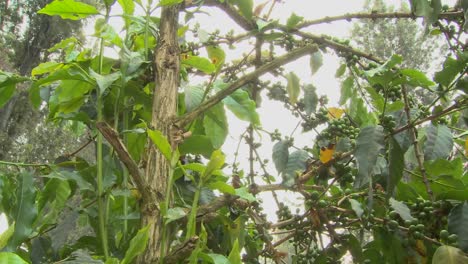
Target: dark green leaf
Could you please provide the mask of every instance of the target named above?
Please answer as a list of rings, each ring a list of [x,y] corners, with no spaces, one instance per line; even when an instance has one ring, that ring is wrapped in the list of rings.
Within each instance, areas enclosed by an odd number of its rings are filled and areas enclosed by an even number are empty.
[[[458,248],[446,245],[441,245],[443,246],[438,247],[434,254],[432,258],[432,264],[442,264],[440,263],[449,264],[455,264],[468,263],[468,257],[466,257],[464,253]]]
[[[369,181],[369,177],[372,177],[372,172],[376,163],[381,150],[385,147],[384,138],[383,128],[380,126],[369,126],[361,129],[361,130],[356,140],[356,145],[355,156],[357,161],[358,169],[358,174],[354,184],[355,188],[360,188],[365,185]]]
[[[309,153],[303,150],[297,150],[289,155],[286,167],[284,170],[283,175],[283,184],[288,187],[294,185],[296,179],[298,174],[304,172],[306,168],[308,159],[309,159]]]
[[[287,140],[283,140],[278,142],[273,146],[272,157],[273,161],[277,171],[281,174],[285,169],[288,162],[289,150],[288,152],[289,145],[289,141]]]
[[[2,108],[10,99],[14,94],[16,86],[15,84],[11,84],[7,85],[0,84],[0,108]]]
[[[225,160],[225,157],[221,150],[215,150],[212,154],[210,160],[207,165],[203,173],[202,178],[202,179],[207,180],[212,174],[215,170],[221,169],[221,168],[224,164]]]
[[[450,130],[446,125],[441,125],[435,126],[431,124],[426,129],[426,140],[424,144],[424,158],[427,162],[427,160],[444,159],[448,157],[453,147],[453,138]]]
[[[147,245],[147,243],[149,236],[149,225],[145,227],[144,227],[138,231],[136,235],[131,239],[129,247],[125,253],[125,255],[124,259],[119,263],[124,264],[132,263],[133,259],[144,251]]]
[[[408,83],[413,86],[419,86],[425,88],[427,88],[434,85],[434,82],[430,81],[425,74],[415,69],[403,69],[399,71],[403,74],[403,75],[407,77]]]
[[[7,229],[3,231],[4,232],[0,234],[0,249],[2,249],[5,247],[12,236],[14,232],[15,228],[15,223],[13,223],[9,225]],[[1,261],[0,263],[2,263]]]
[[[186,111],[189,112],[191,111],[201,103],[204,94],[204,90],[202,86],[186,86],[184,87],[185,97],[185,101]]]
[[[287,78],[287,90],[289,97],[289,101],[291,104],[295,104],[297,101],[299,95],[300,89],[300,85],[299,83],[300,81],[296,74],[292,72],[291,72],[286,76]]]
[[[210,183],[206,186],[208,187],[212,190],[216,190],[215,189],[223,193],[228,194],[234,195],[236,192],[234,187],[224,182],[220,181],[218,181]]]
[[[320,68],[323,64],[323,60],[322,53],[319,51],[317,51],[313,53],[310,58],[310,62],[311,72],[313,76]]]
[[[464,251],[468,251],[468,202],[466,201],[459,204],[452,209],[448,217],[448,230],[449,232],[458,236],[458,244],[460,248]]]
[[[400,216],[403,220],[412,220],[416,219],[411,215],[411,212],[407,205],[403,203],[392,198],[390,198],[389,202],[391,206]]]
[[[243,187],[235,189],[235,194],[241,198],[246,200],[250,202],[255,202],[256,200],[255,196],[252,195],[246,187]]]
[[[201,135],[194,135],[190,137],[186,139],[185,139],[183,143],[179,145],[179,150],[181,154],[182,155],[190,153],[191,154],[200,154],[207,158],[209,158],[214,150],[213,146],[212,145],[211,140],[209,137]]]
[[[72,0],[54,0],[53,2],[47,5],[36,13],[41,14],[45,14],[50,16],[59,15],[63,19],[79,20],[80,19],[85,18],[91,15],[99,14],[98,10],[93,6],[83,3]]]
[[[13,219],[15,222],[15,230],[13,235],[10,239],[7,247],[5,248],[9,251],[15,251],[17,247],[21,245],[25,240],[29,238],[33,231],[33,224],[37,216],[37,208],[35,203],[36,191],[34,187],[34,183],[33,174],[30,172],[24,172],[19,175],[19,179],[17,188],[16,193],[16,202],[14,210]]]
[[[312,84],[308,84],[303,87],[304,95],[304,111],[309,115],[312,113],[316,111],[317,106],[318,102],[318,97],[316,93],[316,88]]]
[[[240,12],[245,18],[250,19],[252,18],[253,14],[253,0],[235,0],[236,4],[240,11]]]
[[[91,69],[90,70],[90,76],[94,78],[99,88],[99,94],[102,96],[107,89],[118,79],[122,76],[120,72],[115,72],[111,74],[103,75],[101,75],[95,72]]]
[[[215,106],[211,108],[208,112],[206,112],[203,120],[203,124],[206,134],[210,139],[214,148],[217,149],[223,145],[228,133],[228,127],[227,120],[223,104],[220,103]]]
[[[466,66],[466,60],[461,59],[459,60],[453,59],[452,57],[448,57],[444,63],[442,70],[436,73],[435,74],[434,80],[442,85],[446,87],[448,87],[458,74],[460,74]]]
[[[397,141],[393,137],[390,139],[389,154],[389,172],[387,184],[387,194],[392,195],[395,188],[402,177],[405,164],[404,163],[404,153]]]
[[[462,158],[457,158],[453,160],[439,159],[431,161],[426,161],[424,164],[427,173],[432,177],[436,177],[445,175],[449,175],[456,179],[460,179],[463,175],[463,163],[461,159]]]
[[[207,254],[211,259],[212,263],[217,264],[230,264],[230,262],[225,256],[218,254]]]
[[[347,68],[347,66],[344,62],[343,64],[341,64],[339,68],[337,70],[335,74],[335,77],[338,78],[342,76],[345,72]]]

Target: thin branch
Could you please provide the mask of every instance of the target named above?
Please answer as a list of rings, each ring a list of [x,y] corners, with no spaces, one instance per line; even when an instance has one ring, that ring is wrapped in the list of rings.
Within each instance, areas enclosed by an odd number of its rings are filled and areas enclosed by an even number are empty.
[[[111,126],[104,122],[97,122],[96,125],[97,128],[101,133],[104,137],[112,146],[116,152],[119,158],[126,167],[133,180],[135,183],[138,190],[142,195],[143,199],[148,199],[151,193],[148,191],[148,187],[143,178],[138,167],[137,163],[133,160],[128,151],[122,140],[119,138],[118,134]]]
[[[317,45],[313,44],[309,44],[309,45],[296,49],[286,54],[281,56],[266,64],[260,67],[254,71],[244,76],[232,83],[226,88],[217,93],[212,97],[192,111],[182,116],[175,119],[175,124],[179,127],[183,127],[192,121],[196,119],[199,115],[215,105],[231,94],[235,91],[240,88],[264,74],[283,65],[293,61],[305,55],[310,54],[318,50]]]
[[[177,246],[164,258],[164,262],[162,263],[170,264],[175,263],[179,263],[180,261],[188,259],[188,258],[196,247],[199,237],[195,236],[184,242],[184,243]]]
[[[406,18],[415,19],[419,17],[412,13],[401,12],[381,13],[374,13],[376,12],[368,13],[364,13],[355,13],[329,17],[328,16],[320,19],[306,21],[297,25],[296,29],[299,29],[313,25],[338,21],[345,20],[349,22],[353,19],[373,19],[402,18]],[[445,12],[438,15],[440,19],[452,20],[458,18],[463,17],[463,11],[455,11],[453,12]]]
[[[407,125],[411,127],[410,132],[413,142],[414,150],[415,154],[421,174],[423,182],[425,186],[427,192],[431,200],[434,200],[433,193],[428,180],[424,166],[422,153],[419,147],[417,133],[415,126],[411,126],[411,114],[409,104],[409,100],[408,98],[406,86],[402,85],[402,93],[405,105],[404,110],[406,114],[407,118]]]

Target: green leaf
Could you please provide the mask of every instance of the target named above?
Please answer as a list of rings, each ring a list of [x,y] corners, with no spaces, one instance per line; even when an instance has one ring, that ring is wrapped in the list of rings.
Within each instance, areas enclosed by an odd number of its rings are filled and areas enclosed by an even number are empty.
[[[288,164],[289,150],[288,152],[289,144],[289,140],[284,140],[277,142],[273,147],[272,155],[272,159],[274,163],[275,167],[279,174],[281,174],[286,168],[287,162]]]
[[[296,13],[292,13],[292,14],[288,19],[286,25],[288,29],[292,29],[297,26],[300,22],[304,20],[304,18],[295,14]]]
[[[206,112],[203,120],[203,124],[206,134],[210,139],[214,148],[217,149],[223,145],[226,138],[228,134],[228,125],[223,103],[219,103],[213,107],[208,111]]]
[[[453,147],[453,138],[450,130],[446,125],[441,125],[435,126],[431,124],[426,129],[426,140],[424,144],[424,159],[427,160],[444,159],[448,157]]]
[[[33,69],[31,73],[32,76],[34,76],[42,74],[49,73],[56,70],[60,68],[64,65],[63,63],[51,62],[45,62],[40,64],[34,68]]]
[[[181,62],[183,66],[184,65],[190,66],[199,70],[207,74],[209,74],[213,73],[216,69],[215,65],[209,60],[209,59],[197,56],[188,55],[187,58],[183,58]]]
[[[117,0],[120,6],[121,6],[124,13],[123,19],[124,19],[127,30],[129,27],[131,22],[131,18],[129,17],[133,16],[135,8],[135,4],[133,0]]]
[[[185,98],[184,99],[187,113],[191,111],[199,105],[202,101],[203,96],[204,94],[204,90],[202,86],[200,85],[194,86],[190,86],[188,85],[184,87]]]
[[[202,135],[192,135],[192,136],[184,140],[184,142],[178,146],[179,150],[181,154],[182,155],[190,153],[191,154],[200,154],[207,158],[211,156],[212,152],[216,149],[213,146],[210,138],[206,136]]]
[[[362,128],[356,140],[356,145],[355,156],[357,161],[358,169],[358,174],[354,183],[354,188],[360,188],[364,186],[369,180],[372,175],[373,169],[381,150],[385,147],[384,138],[383,127],[379,126],[368,126],[363,128]]]
[[[353,92],[354,83],[354,79],[352,76],[348,76],[342,83],[341,86],[341,90],[339,102],[340,105],[344,105],[348,99],[352,98],[354,93]]]
[[[10,252],[0,252],[0,263],[3,264],[29,264],[19,256],[17,254]]]
[[[168,6],[178,4],[184,1],[182,0],[160,0],[160,1],[159,5],[162,6]]]
[[[464,253],[458,248],[446,245],[441,245],[443,246],[438,247],[434,254],[432,258],[432,264],[455,264],[468,263],[468,257],[466,257]]]
[[[207,254],[211,259],[212,263],[217,264],[230,264],[230,262],[225,256],[218,254]]]
[[[21,245],[25,240],[29,238],[33,231],[33,224],[37,216],[37,208],[35,203],[36,191],[34,187],[34,175],[30,172],[24,172],[19,175],[19,178],[16,193],[16,202],[14,210],[12,214],[15,225],[15,229],[13,235],[8,242],[7,251],[15,251],[17,247]]]
[[[255,196],[252,195],[246,187],[243,187],[235,189],[235,195],[236,195],[243,199],[248,201],[249,202],[255,202],[256,200]]]
[[[13,97],[15,90],[16,86],[15,84],[11,84],[7,85],[0,84],[0,108],[1,108]]]
[[[443,67],[441,71],[435,73],[435,75],[434,80],[442,85],[446,87],[450,86],[451,82],[454,80],[457,75],[461,73],[464,69],[466,64],[466,60],[461,59],[459,60],[454,59],[451,57],[447,57],[447,58],[444,63]]]
[[[172,153],[170,144],[166,137],[163,135],[161,131],[157,130],[146,129],[149,137],[155,145],[161,152],[168,161],[171,161]]]
[[[335,77],[338,78],[342,76],[346,71],[347,67],[347,64],[343,63],[344,64],[341,64],[339,68],[336,70]]]
[[[323,64],[323,57],[321,52],[319,51],[315,51],[310,57],[310,62],[311,72],[313,76],[320,68]]]
[[[290,72],[286,77],[287,77],[287,90],[289,97],[289,102],[294,105],[297,101],[299,95],[300,89],[300,81],[298,77],[294,72]]]
[[[238,239],[236,239],[233,245],[230,253],[228,257],[230,263],[233,264],[242,264],[242,262],[240,254],[239,242]]]
[[[391,206],[400,216],[403,220],[410,220],[410,221],[415,219],[416,218],[412,217],[411,212],[407,205],[403,203],[392,198],[391,199],[390,197],[389,202]]]
[[[224,64],[225,60],[225,53],[223,49],[222,49],[218,46],[207,46],[206,48],[208,55],[208,56],[211,60],[211,61],[214,65],[217,73],[218,72],[219,72],[221,68]]]
[[[212,154],[210,160],[207,165],[202,175],[202,179],[207,180],[212,174],[215,170],[221,169],[224,164],[225,160],[225,157],[221,150],[215,150]]]
[[[253,14],[252,9],[253,11],[253,0],[235,0],[236,4],[236,5],[239,9],[240,12],[245,18],[250,19],[252,18]]]
[[[459,248],[466,252],[468,249],[468,202],[466,201],[459,204],[452,209],[448,217],[448,230],[449,232],[458,236],[458,244]]]
[[[149,236],[149,225],[145,227],[144,227],[138,231],[136,235],[131,239],[129,247],[125,253],[125,257],[124,258],[121,262],[121,264],[125,264],[132,263],[133,259],[140,254],[143,253],[146,248]]]
[[[305,171],[308,159],[309,159],[309,153],[303,150],[297,150],[289,155],[286,167],[284,170],[283,175],[283,183],[284,185],[289,187],[293,185],[294,185],[296,178],[298,173],[301,173]]]
[[[12,223],[14,224],[9,225],[7,229],[0,234],[0,250],[4,248],[5,247],[12,236],[14,232],[15,228],[15,223]]]
[[[183,208],[179,207],[174,207],[176,208],[170,208],[164,216],[165,220],[165,224],[169,224],[169,223],[179,219],[186,216],[187,214],[187,213]]]
[[[317,107],[318,101],[318,97],[316,93],[316,88],[313,84],[308,84],[303,87],[304,95],[304,110],[308,116],[309,115],[315,112]]]
[[[389,172],[387,184],[387,194],[392,196],[394,189],[398,183],[401,179],[403,175],[403,171],[405,166],[404,161],[404,152],[401,148],[397,141],[393,137],[390,139],[389,154]]]
[[[361,203],[354,199],[349,199],[349,201],[351,205],[351,207],[358,217],[360,218],[364,212],[364,209],[363,211]]]
[[[419,86],[425,88],[435,85],[434,82],[430,81],[427,76],[423,73],[415,69],[404,69],[400,70],[400,72],[403,76],[407,77],[407,80],[410,85],[415,87]]]
[[[220,181],[217,181],[215,182],[210,183],[206,186],[208,187],[212,190],[218,190],[223,193],[227,194],[231,194],[234,195],[235,193],[235,188],[232,186],[224,182]]]
[[[99,88],[99,95],[103,95],[106,90],[118,79],[122,76],[120,71],[112,73],[113,74],[102,75],[95,72],[90,68],[90,76],[94,78]]]
[[[244,90],[238,89],[229,96],[224,99],[223,98],[223,102],[230,111],[236,115],[239,119],[250,122],[255,125],[260,125],[260,121],[259,116],[256,110],[256,106],[255,102],[249,96],[248,92]]]
[[[53,2],[47,5],[36,13],[41,14],[45,14],[50,16],[59,15],[63,19],[79,20],[80,19],[85,18],[91,15],[99,14],[98,10],[94,6],[72,0],[54,0]]]

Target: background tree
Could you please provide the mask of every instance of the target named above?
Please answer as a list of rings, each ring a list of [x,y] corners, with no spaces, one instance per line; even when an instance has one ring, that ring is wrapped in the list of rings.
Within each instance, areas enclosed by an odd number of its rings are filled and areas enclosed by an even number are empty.
[[[463,41],[465,5],[444,11],[437,1],[412,1],[412,13],[361,13],[311,20],[292,14],[284,25],[270,15],[280,2],[271,0],[254,8],[252,1],[187,1],[175,0],[147,1],[104,1],[105,8],[101,13],[94,6],[71,0],[56,0],[38,12],[45,15],[57,15],[65,19],[78,19],[96,15],[94,36],[100,41],[95,53],[88,49],[75,49],[77,40],[67,39],[60,43],[65,60],[56,59],[36,66],[29,78],[0,71],[0,91],[4,92],[27,79],[32,82],[28,91],[33,107],[47,102],[48,118],[89,126],[96,135],[96,162],[88,162],[76,152],[68,160],[54,164],[30,164],[0,161],[18,170],[1,173],[1,208],[13,223],[2,236],[0,259],[11,262],[72,261],[110,263],[259,263],[265,258],[280,264],[288,258],[295,263],[337,263],[348,252],[356,263],[395,263],[455,260],[460,263],[466,262],[468,221],[465,213],[468,209],[464,146],[466,134],[458,126],[459,111],[467,107],[465,78],[468,58]],[[349,46],[350,42],[312,33],[314,24],[359,18],[410,18],[424,17],[427,27],[437,26],[447,39],[453,51],[432,79],[416,69],[402,67],[403,57],[379,58]],[[347,60],[337,71],[336,77],[349,73],[342,83],[341,107],[328,107],[326,98],[317,96],[315,86],[302,80],[285,65],[309,55],[312,75],[321,67],[323,53],[335,54]],[[315,133],[316,139],[312,146],[298,148],[294,141],[297,130],[288,136],[262,129],[257,109],[262,89],[300,119],[305,133]],[[245,172],[235,163],[227,164],[221,149],[228,133],[227,110],[248,124],[242,139],[248,146],[249,170]],[[51,247],[50,235],[60,214],[76,193],[80,194],[80,205],[72,207],[70,214],[79,214],[82,225],[92,230],[75,241]],[[217,8],[241,28],[241,32],[205,31],[196,23],[198,12],[206,12],[210,6]],[[264,203],[256,195],[271,191],[278,208],[278,222],[270,223],[263,212]],[[277,172],[272,173],[258,151],[260,137],[270,138],[273,144],[272,159]],[[408,87],[421,87],[436,95],[433,103],[421,107],[408,92]],[[296,212],[280,201],[276,191],[294,192],[304,204]],[[121,36],[110,24],[112,5],[121,5],[124,24]],[[227,47],[248,45],[251,52],[229,61],[226,55]],[[277,249],[284,241],[290,241],[294,249],[291,255]],[[104,50],[110,47],[119,51],[118,58],[105,57]],[[457,96],[448,107],[444,101],[455,89]],[[135,4],[144,11],[143,17],[135,15]],[[407,182],[400,181],[404,172],[412,176]],[[43,186],[34,183],[37,179],[43,179]],[[48,96],[39,96],[49,90]]]

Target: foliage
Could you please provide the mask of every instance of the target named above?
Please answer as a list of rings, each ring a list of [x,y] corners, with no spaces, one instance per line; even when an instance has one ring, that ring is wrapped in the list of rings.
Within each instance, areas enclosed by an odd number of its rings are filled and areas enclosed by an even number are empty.
[[[467,214],[466,128],[468,100],[466,86],[468,52],[458,36],[464,36],[463,18],[468,11],[466,6],[449,9],[436,5],[439,1],[411,1],[413,14],[424,17],[427,29],[442,31],[453,48],[433,78],[417,69],[405,67],[406,56],[393,55],[382,60],[352,47],[348,41],[312,34],[308,26],[363,16],[354,14],[314,21],[292,14],[284,26],[263,7],[278,8],[279,1],[269,1],[254,8],[253,1],[241,0],[219,1],[103,1],[104,11],[83,2],[55,0],[38,12],[70,19],[96,17],[94,38],[99,42],[97,52],[77,44],[77,38],[64,39],[53,48],[65,56],[40,64],[32,70],[32,77],[0,72],[0,91],[10,100],[12,86],[30,80],[29,97],[33,106],[47,108],[49,120],[79,124],[90,129],[95,136],[96,161],[81,158],[80,149],[67,157],[43,164],[0,161],[10,169],[0,171],[0,210],[6,214],[12,227],[0,236],[1,248],[0,263],[60,262],[65,263],[210,263],[259,263],[264,259],[297,263],[339,263],[346,255],[357,263],[423,263],[448,259],[458,262],[466,260],[468,223]],[[347,76],[343,81],[339,108],[330,106],[326,97],[318,97],[314,83],[306,83],[284,65],[300,57],[310,56],[311,74],[317,74],[326,55],[334,54],[347,60],[336,72],[336,77]],[[298,148],[298,129],[287,136],[263,129],[260,111],[263,90],[270,100],[280,101],[299,121],[303,132],[315,135],[313,145]],[[207,32],[194,23],[198,12],[205,12],[206,5],[217,6],[245,31],[240,33]],[[247,144],[248,165],[239,164],[237,152],[232,163],[221,150],[229,134],[228,111],[248,125],[240,140]],[[59,243],[50,236],[63,216],[76,216],[69,230],[83,228],[78,238]],[[246,37],[254,44],[251,54],[229,61],[227,46],[240,47]],[[277,207],[277,223],[267,219],[261,194],[270,192]],[[113,5],[122,7],[123,30],[114,29],[109,22]],[[291,206],[282,201],[278,190],[297,194],[300,205],[294,213]],[[269,165],[259,150],[266,137],[271,139],[273,166]],[[435,99],[429,104],[421,104],[410,91],[418,87],[425,90]],[[393,18],[395,13],[366,13],[375,19]],[[105,57],[105,48],[119,50],[117,58]],[[143,16],[135,15],[135,4],[145,12]],[[289,244],[288,253],[278,249],[281,244]],[[177,14],[183,12],[187,16],[177,24]],[[452,26],[458,34],[448,34],[446,30]],[[271,72],[268,80],[261,76]]]

